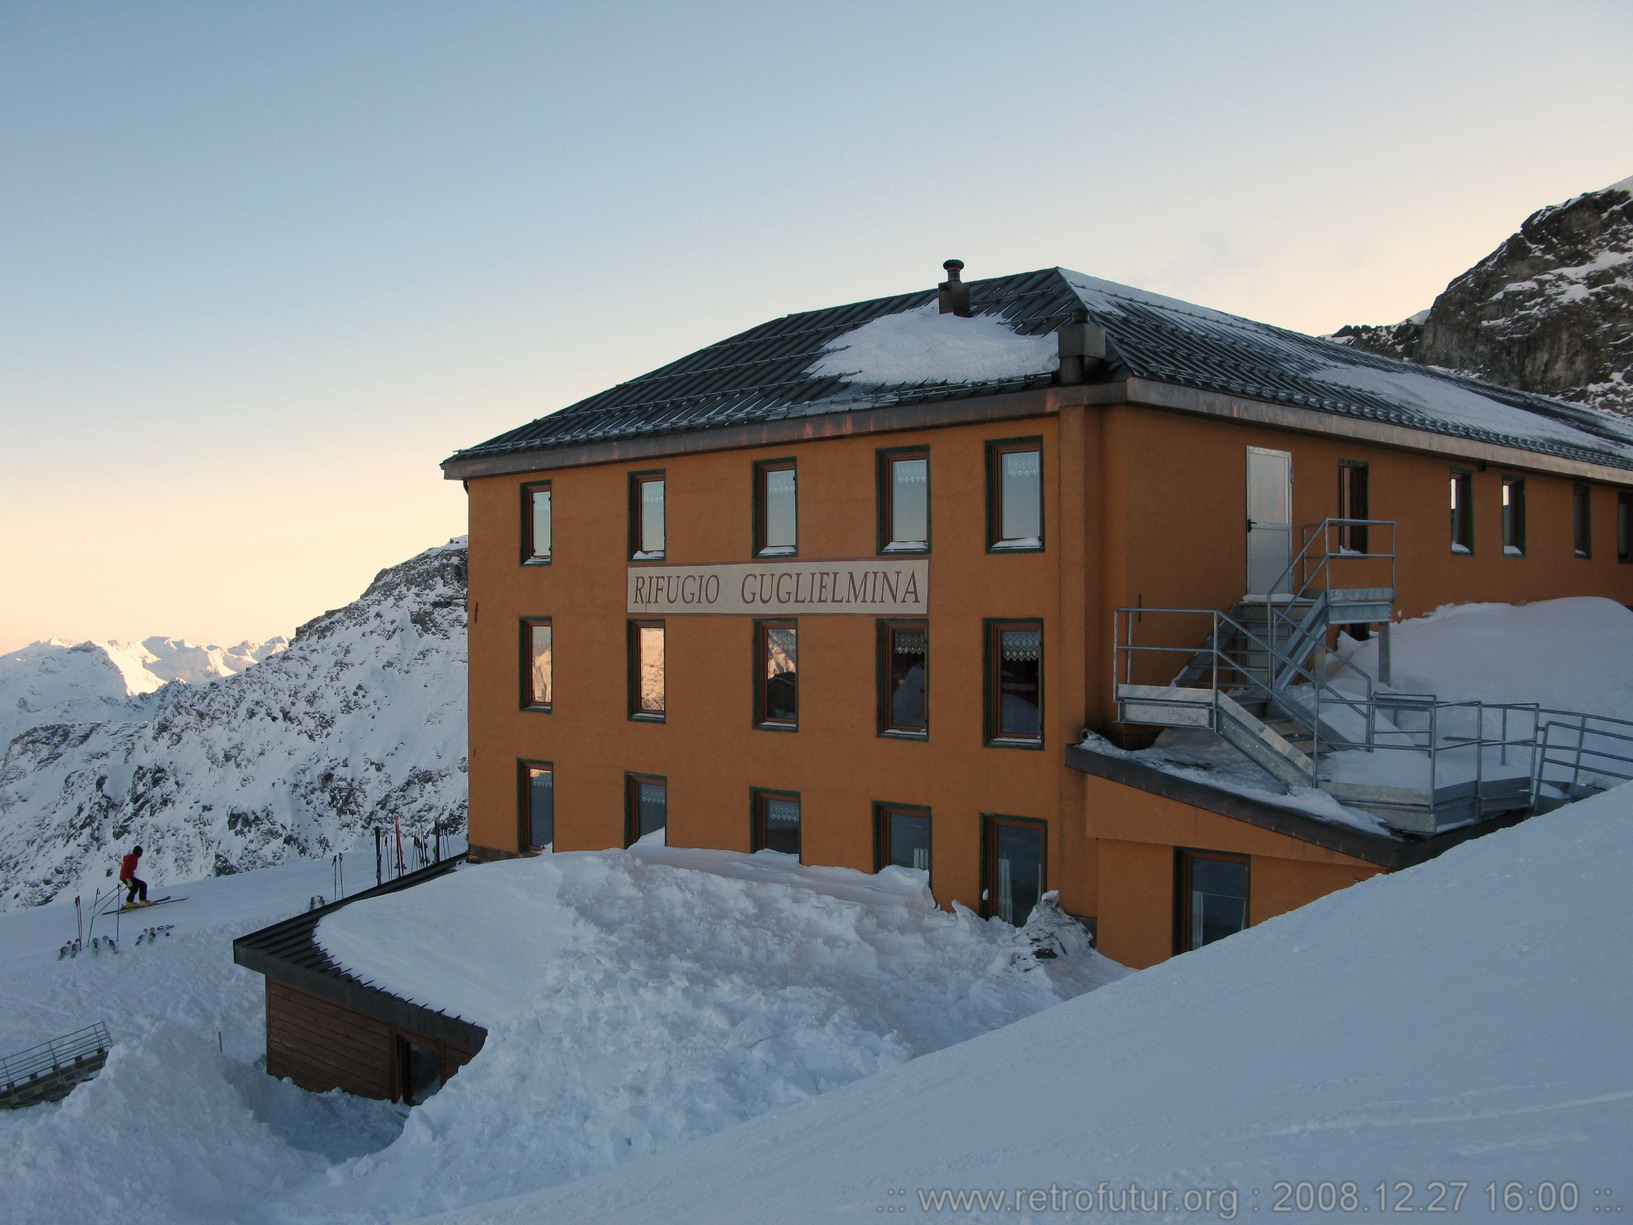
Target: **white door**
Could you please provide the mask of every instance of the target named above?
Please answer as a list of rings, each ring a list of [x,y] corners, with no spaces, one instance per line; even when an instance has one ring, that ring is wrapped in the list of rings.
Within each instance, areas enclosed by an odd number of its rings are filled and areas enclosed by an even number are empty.
[[[1291,453],[1248,446],[1246,455],[1247,511],[1247,593],[1251,595],[1284,594],[1291,589],[1283,576],[1289,563],[1292,534],[1291,513]]]

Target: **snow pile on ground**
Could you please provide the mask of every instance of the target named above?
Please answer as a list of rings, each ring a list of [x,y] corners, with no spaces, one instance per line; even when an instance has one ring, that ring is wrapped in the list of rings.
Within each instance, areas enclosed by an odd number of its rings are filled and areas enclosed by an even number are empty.
[[[184,879],[267,866],[298,855],[326,855],[370,838],[372,829],[400,823],[405,836],[463,829],[465,808],[465,547],[459,539],[382,572],[358,601],[308,622],[288,647],[243,672],[204,685],[166,686],[136,720],[39,726],[14,738],[0,763],[0,910],[112,885],[110,871],[130,843],[145,846],[144,867],[160,879]]]
[[[1633,610],[1606,598],[1572,597],[1518,605],[1484,603],[1443,606],[1425,617],[1395,623],[1391,631],[1391,690],[1432,693],[1445,701],[1538,702],[1546,707],[1633,719]],[[1378,665],[1378,641],[1345,642],[1344,656],[1375,679]],[[1342,672],[1334,676],[1335,684],[1345,685]]]
[[[1058,369],[1057,343],[1052,333],[1033,337],[1018,334],[997,316],[982,315],[966,318],[940,313],[935,302],[919,308],[877,318],[835,338],[826,346],[825,355],[809,368],[809,375],[840,378],[852,383],[880,385],[977,382],[1027,376]]]
[[[817,1225],[882,1219],[965,1221],[1346,1219],[1428,1208],[1437,1193],[1444,1213],[1463,1182],[1456,1219],[1541,1219],[1536,1194],[1576,1195],[1578,1216],[1633,1208],[1626,1155],[1633,1150],[1633,978],[1625,961],[1633,930],[1625,885],[1633,871],[1633,792],[1625,788],[1457,847],[1431,863],[1355,886],[1031,1018],[746,1125],[562,1187],[438,1219],[442,1225],[530,1225],[534,1222]],[[1117,1204],[1130,1185],[1168,1200],[1146,1212]],[[936,1196],[944,1191],[993,1193],[987,1211]],[[1503,1210],[1506,1183],[1522,1183],[1526,1209]],[[1052,1207],[1012,1197],[1037,1190]]]
[[[1127,972],[1089,949],[1085,935],[1064,957],[1037,960],[1029,931],[936,908],[922,873],[892,868],[877,875],[809,867],[771,851],[752,855],[642,845],[631,851],[563,854],[465,869],[409,891],[354,904],[323,919],[316,934],[330,955],[357,975],[400,995],[484,1025],[490,1034],[479,1057],[413,1115],[400,1141],[291,1202],[289,1221],[348,1207],[358,1220],[395,1219],[543,1187],[607,1168],[786,1106],[1034,1013]]]
[[[82,723],[147,717],[153,709],[150,704],[131,700],[157,691],[169,683],[197,684],[242,671],[288,645],[282,637],[263,643],[244,642],[232,647],[200,646],[182,640],[154,637],[139,643],[118,640],[72,643],[58,639],[33,643],[16,651],[0,654],[0,750],[21,732],[37,726],[56,723]]]

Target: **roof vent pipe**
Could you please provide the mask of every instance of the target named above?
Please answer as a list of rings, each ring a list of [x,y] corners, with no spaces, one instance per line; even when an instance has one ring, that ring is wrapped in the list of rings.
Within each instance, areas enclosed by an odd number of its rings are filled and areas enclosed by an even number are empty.
[[[1073,311],[1071,318],[1060,326],[1057,332],[1059,363],[1059,382],[1064,385],[1084,382],[1104,366],[1106,359],[1106,338],[1103,328],[1090,321],[1088,310],[1079,308]]]
[[[967,318],[972,316],[969,289],[959,278],[964,265],[962,260],[953,259],[945,261],[943,266],[948,275],[948,280],[939,284],[939,312]]]

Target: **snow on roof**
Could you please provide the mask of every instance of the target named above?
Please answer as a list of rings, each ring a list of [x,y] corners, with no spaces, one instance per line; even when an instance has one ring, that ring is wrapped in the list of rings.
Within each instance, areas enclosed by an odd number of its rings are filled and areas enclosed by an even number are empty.
[[[876,318],[827,342],[823,356],[807,371],[815,377],[837,377],[849,383],[880,385],[987,382],[1058,370],[1057,346],[1052,335],[1021,335],[997,315],[982,315],[969,318],[940,313],[938,304],[931,303],[914,309]]]
[[[1313,373],[1314,377],[1338,387],[1368,391],[1406,410],[1422,416],[1427,423],[1439,422],[1465,425],[1539,443],[1555,443],[1591,449],[1613,448],[1633,460],[1633,421],[1612,418],[1608,413],[1598,424],[1615,439],[1608,439],[1483,393],[1473,381],[1455,380],[1403,365],[1384,367],[1334,363]]]
[[[811,311],[772,320],[457,454],[444,464],[449,476],[465,475],[464,462],[482,457],[783,419],[1048,387],[1058,366],[1052,335],[1084,307],[1106,331],[1109,361],[1099,376],[1110,382],[1131,377],[1547,453],[1583,462],[1633,469],[1633,436],[1614,414],[1481,383],[1065,269],[1053,268],[969,282],[973,317],[941,316],[934,289]]]

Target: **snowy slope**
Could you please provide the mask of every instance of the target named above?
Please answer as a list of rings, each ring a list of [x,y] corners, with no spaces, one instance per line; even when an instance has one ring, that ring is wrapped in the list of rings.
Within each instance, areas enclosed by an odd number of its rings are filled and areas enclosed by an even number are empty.
[[[1459,847],[1423,866],[1370,881],[1010,1026],[728,1131],[550,1191],[436,1218],[445,1225],[520,1225],[543,1221],[793,1225],[900,1218],[945,1221],[1356,1219],[1398,1204],[1425,1211],[1439,1182],[1467,1182],[1456,1219],[1536,1220],[1538,1212],[1503,1209],[1502,1184],[1574,1183],[1581,1217],[1633,1210],[1626,1158],[1633,1149],[1633,981],[1627,957],[1633,926],[1626,884],[1633,867],[1633,790],[1624,788]],[[1296,1211],[1298,1189],[1280,1190],[1277,1181],[1356,1184],[1353,1212]],[[958,1210],[919,1198],[942,1189],[994,1189],[1008,1195],[996,1211]],[[1168,1210],[1132,1213],[1097,1195],[1104,1179],[1111,1190],[1169,1191]],[[1050,1210],[1007,1193],[1052,1188],[1076,1196]],[[1215,1191],[1212,1210],[1185,1211],[1185,1190]],[[1492,1213],[1487,1184],[1497,1182],[1498,1210]]]
[[[40,903],[104,884],[120,850],[140,842],[149,879],[188,878],[266,866],[296,855],[322,855],[368,836],[369,829],[400,819],[405,834],[424,834],[434,822],[460,828],[464,815],[464,547],[461,539],[382,572],[358,601],[304,625],[289,647],[243,672],[203,685],[173,686],[138,720],[39,726],[15,738],[0,767],[0,908]],[[188,661],[175,651],[169,661],[178,672]]]
[[[288,645],[283,638],[228,647],[195,645],[184,640],[154,637],[138,643],[118,640],[72,643],[57,639],[33,643],[19,650],[0,655],[0,749],[25,729],[55,723],[79,723],[147,717],[153,712],[153,701],[136,701],[170,683],[197,684],[242,671]]]
[[[302,1092],[259,1073],[262,978],[230,965],[229,939],[304,908],[309,894],[333,894],[329,865],[308,861],[180,886],[191,897],[161,914],[174,931],[142,946],[126,920],[119,952],[56,961],[56,947],[74,931],[73,907],[59,904],[0,915],[0,1053],[103,1018],[118,1042],[106,1071],[60,1104],[0,1114],[0,1165],[8,1174],[2,1219],[61,1225],[115,1217],[135,1225],[358,1225],[419,1219],[457,1201],[443,1225],[823,1223],[898,1217],[952,1221],[1380,1219],[1376,1186],[1422,1210],[1435,1180],[1469,1182],[1457,1219],[1490,1219],[1487,1182],[1575,1182],[1582,1219],[1633,1213],[1625,1156],[1633,1149],[1633,979],[1625,952],[1633,940],[1633,788],[1624,788],[1464,845],[1421,867],[1368,881],[1200,950],[995,1030],[705,1136],[645,1151],[604,1145],[604,1124],[640,1124],[693,1075],[705,1103],[720,1072],[731,1087],[795,1076],[882,998],[877,988],[912,965],[896,1014],[921,1035],[946,1023],[909,1003],[946,999],[954,1010],[1001,998],[1007,975],[948,914],[917,928],[906,904],[890,919],[889,883],[849,873],[861,902],[834,906],[767,881],[735,891],[727,878],[690,891],[614,852],[560,858],[604,865],[608,889],[582,889],[553,930],[601,928],[606,956],[571,935],[575,973],[550,960],[552,941],[521,928],[507,996],[533,994],[547,1005],[535,1028],[500,1036],[407,1124],[394,1106]],[[925,1211],[919,1190],[1055,1188],[1096,1194],[1102,1180],[1117,1189],[1215,1190],[1213,1212]],[[484,966],[451,966],[440,953],[478,913],[455,891],[417,917],[401,968],[451,1000],[481,979]],[[1278,1182],[1354,1181],[1366,1213],[1274,1212]],[[456,872],[462,889],[502,878],[494,908],[522,899],[540,917],[543,860]],[[534,1163],[540,1180],[574,1147],[600,1156],[601,1173],[509,1200],[498,1198]],[[730,1015],[763,950],[765,1040]],[[531,1095],[555,1082],[526,1075],[529,1055],[566,1079],[557,1113]],[[830,990],[844,995],[834,1031],[813,1025]],[[577,1017],[623,1020],[628,1033],[573,1028]],[[419,966],[411,951],[431,931],[450,933]],[[487,1144],[504,1177],[464,1154]],[[804,992],[788,985],[805,945]],[[361,922],[351,937],[380,948]]]
[[[331,941],[419,994],[474,1011],[494,1027],[480,1056],[407,1123],[402,1107],[300,1092],[259,1072],[261,977],[230,965],[227,940],[304,907],[309,893],[334,894],[327,866],[309,862],[175,887],[188,901],[123,919],[119,949],[56,960],[55,947],[75,930],[73,908],[59,904],[0,916],[0,1054],[104,1018],[118,1042],[106,1071],[58,1105],[0,1114],[0,1165],[8,1174],[1,1218],[41,1225],[102,1219],[112,1203],[121,1222],[353,1222],[409,1219],[441,1206],[468,1205],[635,1159],[1039,1010],[1124,972],[1063,931],[1066,954],[1045,965],[1032,956],[1032,938],[1046,935],[937,910],[919,873],[806,868],[772,852],[750,855],[643,848],[470,867],[411,892],[360,903],[325,920]],[[161,920],[175,926],[155,942],[136,942],[141,928]]]

